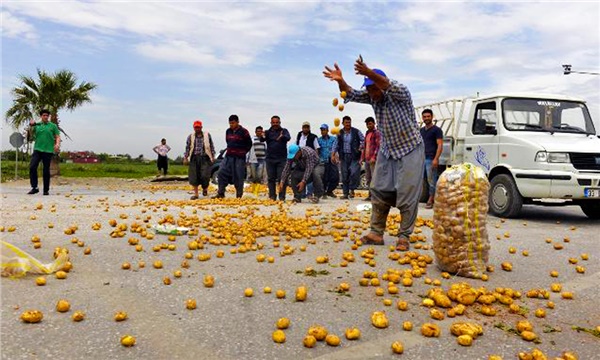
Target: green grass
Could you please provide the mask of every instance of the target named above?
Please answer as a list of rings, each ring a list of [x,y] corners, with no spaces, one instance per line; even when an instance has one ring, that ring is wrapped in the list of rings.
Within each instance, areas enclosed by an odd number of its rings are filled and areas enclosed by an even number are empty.
[[[157,172],[156,164],[129,163],[121,164],[88,164],[60,163],[60,174],[64,177],[91,177],[140,178],[155,176]],[[14,179],[15,175],[15,162],[3,160],[1,164],[1,182]],[[181,165],[169,164],[169,175],[187,175],[187,166]],[[20,161],[19,160],[17,177],[22,178],[28,178],[29,168],[29,163]],[[38,171],[41,177],[42,164],[40,164]]]

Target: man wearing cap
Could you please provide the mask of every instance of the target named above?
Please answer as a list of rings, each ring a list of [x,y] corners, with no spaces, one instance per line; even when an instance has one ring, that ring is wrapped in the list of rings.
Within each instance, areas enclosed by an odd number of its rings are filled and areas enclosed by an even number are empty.
[[[287,177],[291,175],[291,184],[294,195],[294,203],[301,203],[301,194],[307,185],[311,180],[314,184],[315,195],[310,200],[314,203],[318,203],[320,198],[323,194],[323,186],[321,176],[314,173],[315,168],[319,162],[319,157],[315,150],[307,146],[301,147],[295,144],[291,144],[288,150],[287,161],[279,185],[279,192],[283,191]]]
[[[188,182],[193,186],[194,194],[190,200],[196,200],[199,196],[198,191],[200,184],[202,187],[202,192],[203,196],[207,196],[209,183],[211,175],[211,167],[215,158],[214,144],[211,136],[207,131],[203,131],[203,126],[201,121],[197,120],[193,124],[194,133],[190,134],[187,138],[186,143],[186,147],[183,162],[188,165]]]
[[[157,162],[158,172],[157,176],[161,176],[161,170],[163,171],[163,175],[167,176],[168,166],[168,159],[167,155],[171,148],[166,144],[166,140],[167,139],[163,138],[160,144],[156,145],[153,150],[158,156]]]
[[[281,175],[286,164],[287,152],[287,144],[291,137],[287,129],[281,127],[281,120],[279,116],[275,115],[270,119],[271,127],[263,133],[261,140],[262,141],[267,143],[266,156],[266,167],[268,180],[269,198],[273,200],[277,200],[276,188],[278,183],[282,180]],[[279,193],[279,200],[285,200],[285,189],[282,189]]]
[[[351,126],[352,119],[348,116],[344,116],[342,120],[343,127],[337,137],[336,147],[334,151],[336,160],[340,160],[343,194],[342,199],[354,198],[354,192],[358,187],[360,179],[360,161],[361,153],[364,143],[364,136],[360,130]]]
[[[320,153],[318,139],[316,135],[311,132],[310,126],[310,122],[302,122],[302,130],[297,134],[296,145],[301,146],[299,147],[307,146],[315,150],[319,154]],[[309,197],[313,195],[313,187],[312,183],[308,183],[306,188],[304,194]],[[316,172],[322,176],[324,172],[324,167],[317,165]]]
[[[327,124],[322,124],[320,127],[321,135],[318,139],[320,150],[319,156],[320,162],[324,166],[323,183],[324,193],[323,198],[329,197],[336,198],[335,194],[333,192],[339,184],[339,169],[337,163],[333,161],[332,157],[334,149],[336,148],[337,138],[329,135],[329,128]]]
[[[365,144],[361,157],[361,165],[365,163],[365,173],[367,185],[370,186],[375,165],[381,142],[381,133],[375,126],[375,119],[372,117],[367,117],[365,121],[367,127],[367,131],[365,135]],[[369,194],[365,201],[371,201],[370,189]]]
[[[29,131],[35,138],[34,149],[31,158],[29,171],[31,190],[27,193],[31,195],[39,193],[38,184],[38,171],[39,163],[42,162],[43,168],[42,174],[43,176],[43,195],[49,195],[50,181],[50,168],[53,155],[59,152],[61,140],[58,126],[50,120],[50,111],[45,109],[40,112],[41,122],[37,123],[31,118]]]
[[[424,146],[417,122],[410,92],[406,86],[388,78],[382,70],[369,68],[360,57],[354,64],[356,74],[364,76],[363,90],[355,90],[347,84],[337,63],[334,64],[334,68],[325,67],[323,73],[325,77],[337,82],[340,91],[345,91],[347,95],[344,101],[371,104],[382,135],[382,140],[375,167],[373,179],[370,187],[372,200],[371,231],[360,239],[365,244],[384,245],[383,236],[389,211],[392,206],[399,208],[401,216],[400,230],[396,248],[402,252],[409,249],[409,237],[413,231],[418,209],[418,200],[421,193],[424,168]]]
[[[239,125],[239,118],[236,114],[229,116],[229,127],[226,131],[226,140],[227,146],[225,156],[219,168],[218,183],[218,194],[213,198],[224,198],[226,188],[228,184],[234,184],[236,191],[236,197],[241,198],[243,194],[243,187],[246,176],[246,156],[252,147],[252,139],[249,133],[246,129]]]

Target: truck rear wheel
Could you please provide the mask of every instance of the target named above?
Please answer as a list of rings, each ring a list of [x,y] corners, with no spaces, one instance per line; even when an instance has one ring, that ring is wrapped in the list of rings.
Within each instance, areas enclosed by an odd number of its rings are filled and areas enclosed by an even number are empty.
[[[523,203],[523,198],[517,188],[516,184],[511,176],[507,174],[500,174],[492,178],[490,185],[489,204],[490,211],[496,216],[509,218],[517,216],[521,211]]]
[[[588,201],[581,202],[580,205],[581,208],[588,218],[597,220],[600,219],[600,200],[586,200]]]

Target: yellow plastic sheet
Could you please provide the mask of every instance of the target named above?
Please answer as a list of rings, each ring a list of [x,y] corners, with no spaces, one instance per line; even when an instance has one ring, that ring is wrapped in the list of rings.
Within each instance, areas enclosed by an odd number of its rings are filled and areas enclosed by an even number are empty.
[[[1,269],[1,275],[4,277],[16,278],[24,276],[28,273],[39,274],[51,274],[61,269],[69,259],[68,251],[65,248],[58,251],[56,258],[53,262],[44,264],[34,257],[21,249],[2,240],[0,250],[2,271]]]

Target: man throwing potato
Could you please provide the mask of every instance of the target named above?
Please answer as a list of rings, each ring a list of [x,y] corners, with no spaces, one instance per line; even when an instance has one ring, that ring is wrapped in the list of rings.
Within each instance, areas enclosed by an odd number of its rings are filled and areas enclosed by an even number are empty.
[[[373,108],[382,138],[370,187],[372,202],[371,232],[361,238],[363,244],[384,245],[383,235],[386,228],[387,217],[392,206],[396,207],[400,210],[401,220],[399,235],[396,246],[399,251],[409,250],[409,236],[413,231],[418,209],[418,201],[422,186],[424,166],[424,145],[420,134],[410,93],[406,86],[388,78],[382,70],[369,68],[360,57],[354,64],[355,74],[364,76],[363,90],[356,90],[347,84],[337,63],[335,63],[333,69],[326,66],[323,74],[327,78],[338,83],[339,89],[347,94],[344,101],[370,104]]]

